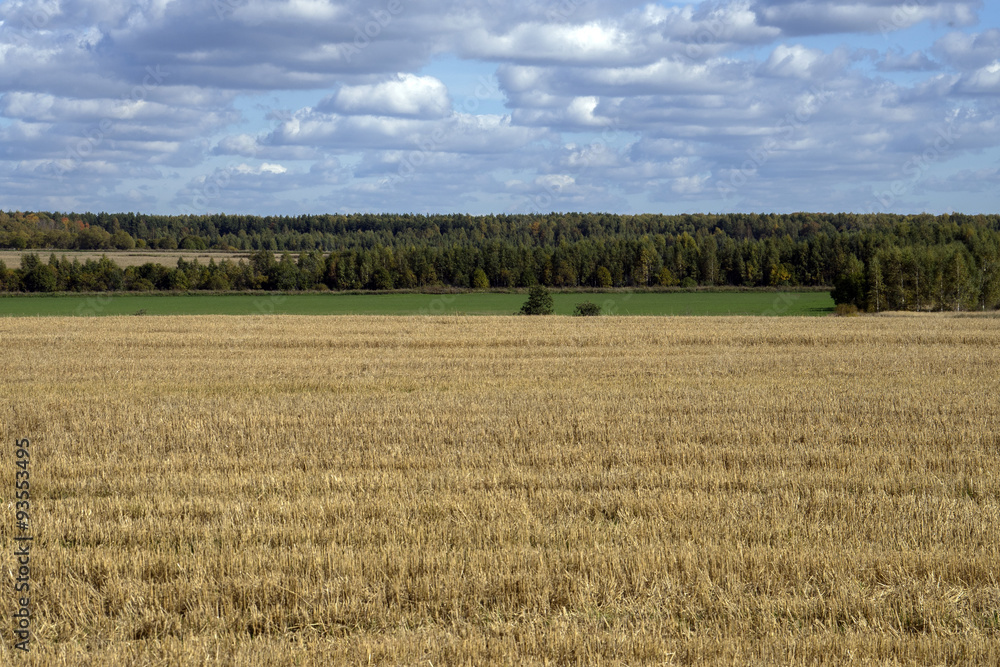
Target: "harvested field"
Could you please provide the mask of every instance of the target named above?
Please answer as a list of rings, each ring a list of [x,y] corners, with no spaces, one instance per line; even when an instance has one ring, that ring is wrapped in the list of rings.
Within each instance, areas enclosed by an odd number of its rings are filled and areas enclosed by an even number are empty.
[[[196,260],[201,264],[206,264],[213,259],[217,263],[226,259],[236,262],[249,257],[249,253],[243,252],[166,250],[122,250],[84,251],[35,249],[26,251],[14,250],[0,250],[0,260],[9,268],[15,268],[20,266],[22,256],[26,254],[36,254],[46,263],[52,253],[58,258],[66,257],[70,261],[77,260],[82,263],[91,260],[97,261],[106,256],[120,267],[139,266],[149,263],[175,268],[180,257],[189,262]]]
[[[927,316],[877,318],[183,317],[25,318],[0,320],[0,437],[31,439],[33,644],[23,664],[543,664],[798,664],[802,663],[997,664],[1000,647],[1000,331],[995,318]],[[0,598],[13,614],[13,507],[0,525],[8,581]],[[13,446],[8,447],[6,480],[13,495]],[[10,639],[0,646],[3,661],[13,660]]]

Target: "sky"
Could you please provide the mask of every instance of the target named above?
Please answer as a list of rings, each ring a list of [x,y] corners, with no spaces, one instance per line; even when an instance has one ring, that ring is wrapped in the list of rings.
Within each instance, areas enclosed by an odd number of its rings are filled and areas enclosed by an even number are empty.
[[[626,213],[779,212],[1000,213],[1000,3],[956,0],[733,0],[647,3],[628,0],[139,0],[0,0],[0,209],[181,214],[231,213],[273,215],[371,212],[500,214],[575,211]]]

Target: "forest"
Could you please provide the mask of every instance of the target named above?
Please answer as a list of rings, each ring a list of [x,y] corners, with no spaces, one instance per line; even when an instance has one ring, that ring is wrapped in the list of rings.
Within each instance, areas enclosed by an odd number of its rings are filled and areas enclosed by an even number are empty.
[[[0,292],[200,290],[382,290],[450,287],[478,289],[527,287],[536,284],[561,288],[828,287],[838,304],[851,304],[862,310],[988,310],[1000,307],[1000,216],[855,214],[841,213],[630,215],[595,213],[554,213],[542,215],[495,215],[337,214],[293,217],[232,215],[166,216],[125,213],[0,212],[0,247],[27,251],[18,268],[0,264]],[[200,263],[181,259],[171,268],[153,264],[121,268],[110,258],[82,262],[59,255],[65,250],[129,250],[134,248],[248,251],[248,260]]]

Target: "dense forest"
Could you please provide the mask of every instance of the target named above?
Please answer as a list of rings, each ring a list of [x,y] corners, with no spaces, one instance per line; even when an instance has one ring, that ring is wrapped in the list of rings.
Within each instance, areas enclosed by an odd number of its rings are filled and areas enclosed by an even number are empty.
[[[198,290],[419,289],[439,286],[477,289],[523,287],[535,284],[564,288],[737,286],[741,287],[830,286],[835,300],[865,310],[984,310],[1000,306],[1000,216],[793,213],[771,214],[620,215],[592,213],[492,216],[372,214],[267,217],[238,215],[162,216],[137,214],[0,212],[0,248],[40,251],[25,255],[16,269],[0,265],[0,291]],[[62,258],[57,250],[128,250],[133,248],[250,251],[249,260],[200,263],[180,260],[174,269],[152,264],[122,269],[109,259],[81,261]]]

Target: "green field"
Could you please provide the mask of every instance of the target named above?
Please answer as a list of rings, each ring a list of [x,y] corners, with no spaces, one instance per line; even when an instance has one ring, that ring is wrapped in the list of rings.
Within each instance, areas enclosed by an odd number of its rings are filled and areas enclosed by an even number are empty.
[[[391,315],[514,314],[528,297],[519,293],[415,294],[411,293],[369,294],[307,293],[309,294],[107,295],[9,296],[0,299],[0,316],[187,315],[208,314]],[[606,293],[553,293],[556,314],[571,315],[576,304],[589,300],[601,306],[603,314],[621,315],[825,315],[833,311],[833,302],[827,292],[694,292],[650,293],[610,292]]]

